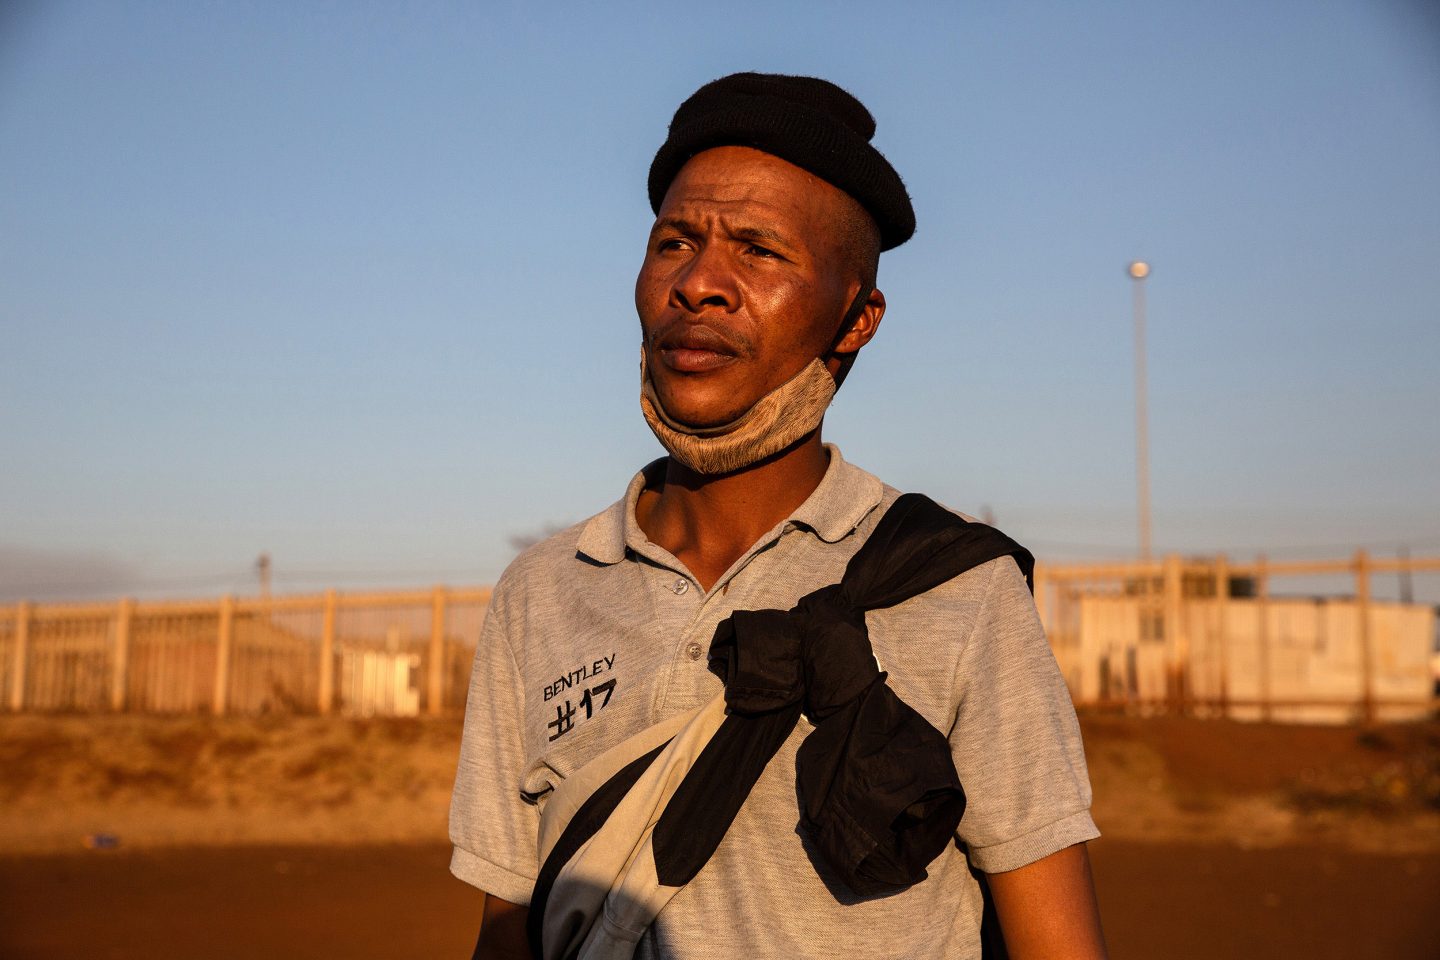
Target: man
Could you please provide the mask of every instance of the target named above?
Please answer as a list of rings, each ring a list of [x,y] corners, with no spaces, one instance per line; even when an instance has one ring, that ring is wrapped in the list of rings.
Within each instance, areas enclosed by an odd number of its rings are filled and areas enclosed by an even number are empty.
[[[815,776],[806,774],[806,738],[826,721],[811,708],[743,771],[753,717],[738,705],[734,666],[715,665],[753,625],[805,614],[832,584],[852,581],[860,557],[887,568],[890,533],[860,552],[901,496],[821,442],[820,422],[830,397],[886,312],[875,279],[879,253],[909,239],[915,220],[901,179],[870,142],[875,122],[857,99],[815,78],[740,73],[705,85],[679,108],[649,173],[650,200],[657,214],[635,288],[642,335],[642,412],[670,455],[644,468],[613,507],[527,551],[500,578],[477,653],[451,815],[452,872],[488,893],[476,957],[529,956],[529,944],[552,956],[741,957],[981,957],[986,916],[997,916],[1011,958],[1105,956],[1084,842],[1098,835],[1088,813],[1090,793],[1075,717],[1016,560],[1029,555],[991,530],[940,511],[959,535],[1005,542],[989,559],[902,601],[841,615],[874,686],[936,741],[964,811],[906,879],[881,889],[856,879],[812,814]],[[907,796],[893,826],[903,833],[937,804]],[[728,790],[736,809],[674,828],[675,810],[709,811]],[[841,647],[817,627],[809,683]],[[704,763],[719,738],[733,733],[734,767]],[[679,881],[665,861],[695,860]],[[768,654],[769,634],[748,655]],[[910,777],[908,758],[892,774]]]

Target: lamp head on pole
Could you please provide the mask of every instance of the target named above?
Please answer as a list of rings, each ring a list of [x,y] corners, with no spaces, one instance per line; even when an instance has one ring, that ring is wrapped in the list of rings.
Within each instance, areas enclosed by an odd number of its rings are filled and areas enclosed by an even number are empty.
[[[1135,280],[1142,280],[1146,278],[1150,271],[1150,265],[1144,261],[1134,261],[1129,264],[1127,271],[1130,277]]]

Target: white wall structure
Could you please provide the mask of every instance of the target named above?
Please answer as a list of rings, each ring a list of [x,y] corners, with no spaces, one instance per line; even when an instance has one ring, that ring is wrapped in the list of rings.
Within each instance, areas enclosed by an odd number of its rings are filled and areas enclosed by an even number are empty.
[[[1159,562],[1037,568],[1036,597],[1051,643],[1077,704],[1303,723],[1329,723],[1414,720],[1431,715],[1437,707],[1432,659],[1436,634],[1436,609],[1427,605],[1373,600],[1369,592],[1372,573],[1416,561],[1373,561],[1362,551],[1351,560],[1230,566],[1223,557],[1198,560],[1170,556]],[[1319,574],[1353,575],[1354,595],[1307,597],[1269,595],[1271,577]],[[1427,557],[1426,568],[1438,565]]]
[[[341,702],[346,716],[418,716],[420,711],[420,693],[419,688],[420,658],[418,654],[392,652],[381,650],[346,650],[342,658]]]
[[[1225,716],[1248,720],[1262,719],[1269,702],[1268,718],[1283,722],[1330,723],[1354,721],[1366,697],[1359,604],[1350,599],[1276,598],[1263,603],[1247,598],[1225,602],[1188,598],[1183,604],[1182,623],[1188,655],[1183,674],[1186,699],[1220,705]],[[1142,621],[1148,609],[1145,597],[1092,595],[1079,597],[1079,638],[1065,672],[1076,702],[1162,701],[1171,695],[1167,668],[1177,639],[1164,636],[1164,627],[1142,638]],[[1435,610],[1422,604],[1370,603],[1371,693],[1376,720],[1410,720],[1427,716],[1433,681],[1428,661],[1435,630]]]

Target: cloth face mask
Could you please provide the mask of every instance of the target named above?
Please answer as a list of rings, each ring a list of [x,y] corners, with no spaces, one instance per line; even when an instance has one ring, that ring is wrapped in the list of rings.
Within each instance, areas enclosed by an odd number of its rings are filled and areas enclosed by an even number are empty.
[[[651,382],[642,345],[641,360],[641,408],[647,423],[667,452],[678,461],[697,473],[710,475],[729,473],[751,465],[786,448],[819,426],[837,388],[835,380],[822,360],[817,357],[792,378],[763,397],[737,419],[718,427],[694,428],[677,422],[666,414]]]

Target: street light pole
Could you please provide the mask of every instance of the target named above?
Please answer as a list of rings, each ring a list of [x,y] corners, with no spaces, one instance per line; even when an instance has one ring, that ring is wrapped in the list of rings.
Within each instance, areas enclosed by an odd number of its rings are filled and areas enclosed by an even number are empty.
[[[1145,322],[1145,281],[1150,272],[1150,265],[1143,261],[1134,261],[1128,265],[1128,274],[1132,278],[1133,304],[1136,419],[1137,498],[1140,555],[1142,560],[1149,560],[1151,555],[1151,519],[1148,444],[1148,427]]]

